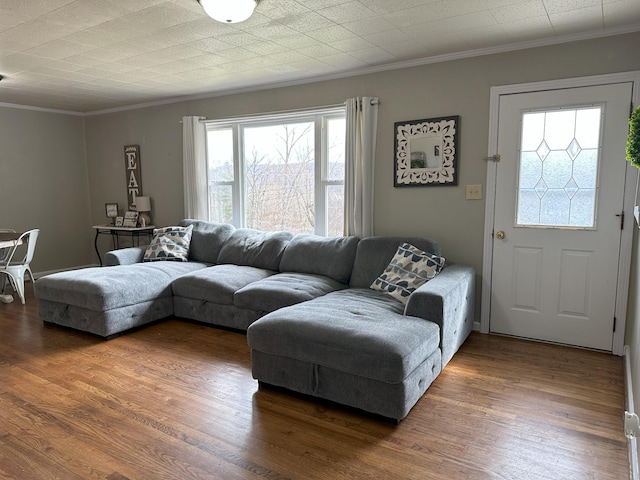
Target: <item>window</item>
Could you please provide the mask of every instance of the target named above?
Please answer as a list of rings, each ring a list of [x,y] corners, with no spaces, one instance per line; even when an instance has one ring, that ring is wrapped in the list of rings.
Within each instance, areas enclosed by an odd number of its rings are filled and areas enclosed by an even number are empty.
[[[342,236],[344,223],[345,121],[344,107],[307,112],[207,122],[207,152],[209,220],[264,230],[287,230],[293,233],[312,233],[329,236]]]

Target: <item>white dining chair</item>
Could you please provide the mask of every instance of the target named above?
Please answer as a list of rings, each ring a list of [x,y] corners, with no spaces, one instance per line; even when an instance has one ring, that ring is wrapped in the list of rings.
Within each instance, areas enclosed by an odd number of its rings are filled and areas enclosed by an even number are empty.
[[[40,230],[38,229],[33,229],[23,233],[16,242],[14,246],[10,248],[7,256],[0,260],[0,275],[6,276],[14,289],[20,298],[22,304],[25,304],[24,287],[24,277],[27,272],[33,285],[35,281],[29,264],[32,260],[34,255],[36,244]],[[14,258],[19,249],[20,244],[26,245],[26,252],[24,256],[21,260],[15,260]],[[1,279],[0,285],[4,285],[4,279]]]

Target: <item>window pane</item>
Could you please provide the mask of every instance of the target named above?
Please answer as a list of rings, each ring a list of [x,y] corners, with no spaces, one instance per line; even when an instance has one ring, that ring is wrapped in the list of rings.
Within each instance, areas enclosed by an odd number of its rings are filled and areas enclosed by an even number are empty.
[[[226,129],[212,130],[207,132],[207,157],[209,173],[209,179],[215,181],[223,181],[225,182],[234,180],[233,158],[233,135],[231,127]]]
[[[522,151],[535,151],[542,141],[544,134],[544,122],[545,118],[544,113],[530,113],[523,116],[522,141]]]
[[[345,118],[332,118],[327,121],[327,180],[332,181],[344,181],[345,163],[345,136],[346,122]]]
[[[529,113],[523,115],[518,189],[517,224],[521,226],[580,227],[593,228],[595,223],[596,192],[598,165],[601,107]]]
[[[209,219],[216,222],[227,223],[232,223],[233,217],[233,202],[232,198],[233,186],[227,182],[233,182],[234,176],[233,135],[231,128],[207,131],[207,155],[208,175]]]
[[[244,128],[245,207],[246,227],[264,230],[287,230],[297,233],[313,233],[315,222],[314,191],[314,122],[302,122],[277,125]]]
[[[233,216],[232,201],[232,185],[221,185],[210,182],[209,187],[209,217],[210,221],[222,223],[232,223]]]
[[[589,109],[578,110],[576,120],[577,125],[576,132],[576,139],[582,148],[598,148],[599,144],[599,132],[601,108],[587,108]]]
[[[328,205],[327,212],[327,236],[344,236],[344,185],[331,185],[327,187],[327,201]]]

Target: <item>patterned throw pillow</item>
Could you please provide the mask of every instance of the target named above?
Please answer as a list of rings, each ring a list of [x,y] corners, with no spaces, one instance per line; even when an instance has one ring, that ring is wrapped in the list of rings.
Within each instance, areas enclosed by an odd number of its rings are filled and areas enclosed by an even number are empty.
[[[405,304],[413,291],[437,275],[443,269],[446,259],[420,250],[408,243],[403,243],[398,250],[385,270],[372,284],[370,288],[384,292]]]
[[[143,259],[144,262],[169,260],[176,261],[187,261],[193,226],[189,225],[188,227],[183,227],[175,226],[160,228],[154,230],[153,237],[150,244],[145,251]]]

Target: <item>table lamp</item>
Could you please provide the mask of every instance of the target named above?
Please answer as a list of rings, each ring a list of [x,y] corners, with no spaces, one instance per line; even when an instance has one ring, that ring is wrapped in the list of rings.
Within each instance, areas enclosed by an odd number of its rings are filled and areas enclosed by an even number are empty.
[[[151,211],[151,204],[150,197],[146,196],[138,196],[136,199],[136,209],[139,213],[138,219],[141,227],[145,227],[151,225],[151,221],[150,216],[146,213]]]

